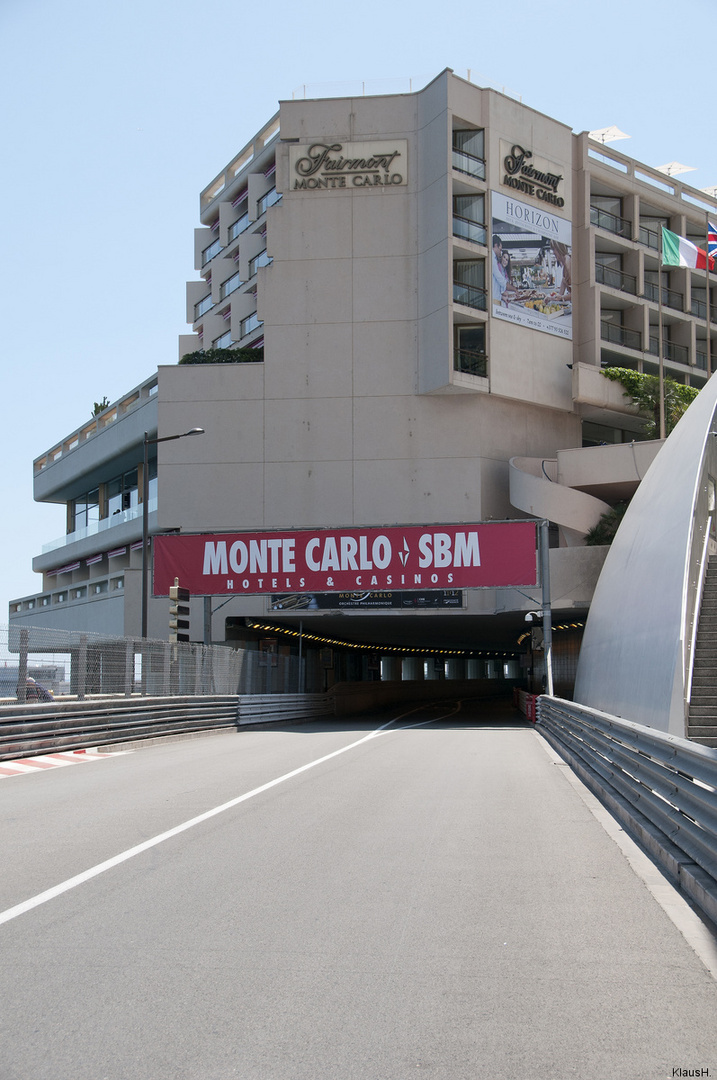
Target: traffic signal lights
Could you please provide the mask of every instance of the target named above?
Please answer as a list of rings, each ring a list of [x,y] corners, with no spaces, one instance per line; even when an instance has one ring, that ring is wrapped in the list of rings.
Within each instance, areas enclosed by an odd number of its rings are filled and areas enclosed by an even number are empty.
[[[169,612],[169,641],[173,643],[182,642],[189,642],[190,593],[188,589],[179,586],[177,577],[175,583],[169,590],[170,607]]]

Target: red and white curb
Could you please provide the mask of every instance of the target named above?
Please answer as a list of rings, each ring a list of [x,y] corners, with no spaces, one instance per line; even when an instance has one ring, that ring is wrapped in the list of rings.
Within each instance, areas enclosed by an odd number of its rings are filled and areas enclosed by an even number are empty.
[[[77,764],[94,762],[112,756],[118,756],[130,751],[119,751],[103,753],[95,750],[78,750],[45,755],[41,755],[9,761],[0,762],[0,778],[31,773],[38,773],[48,769]]]

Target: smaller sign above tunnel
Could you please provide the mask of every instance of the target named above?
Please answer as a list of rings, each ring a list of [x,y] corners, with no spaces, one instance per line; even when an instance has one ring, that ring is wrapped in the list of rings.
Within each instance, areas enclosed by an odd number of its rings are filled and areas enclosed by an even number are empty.
[[[534,587],[537,583],[536,526],[530,521],[375,528],[326,529],[234,534],[159,535],[154,538],[154,595],[166,595],[175,578],[194,594],[205,595],[292,593],[395,589],[400,591],[449,590],[469,588]]]

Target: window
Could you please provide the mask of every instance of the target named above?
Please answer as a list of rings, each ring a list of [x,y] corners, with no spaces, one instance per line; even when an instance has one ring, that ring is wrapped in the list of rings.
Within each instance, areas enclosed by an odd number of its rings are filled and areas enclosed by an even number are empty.
[[[72,514],[72,524],[69,532],[74,532],[86,528],[100,519],[99,494],[99,489],[96,488],[91,491],[75,500],[74,499]]]
[[[269,265],[272,261],[271,257],[268,256],[266,249],[249,261],[249,277],[251,278],[255,276],[259,267]]]
[[[220,240],[217,239],[205,249],[202,251],[202,266],[204,266],[216,255],[222,250],[222,246]]]
[[[139,505],[138,474],[138,468],[134,469],[114,478],[106,485],[105,508],[105,517],[112,517]],[[153,472],[156,478],[156,460],[150,463],[150,480]]]
[[[282,195],[276,191],[276,188],[273,188],[263,196],[257,203],[257,216],[261,216],[268,208],[281,200]]]
[[[220,299],[223,300],[234,291],[240,287],[243,283],[239,273],[236,273],[221,285],[220,290]]]
[[[481,259],[474,260],[456,260],[453,264],[453,301],[485,311],[486,307],[485,260]]]
[[[483,194],[474,195],[458,195],[453,197],[453,235],[462,238],[485,245],[486,241],[485,216],[485,198]]]
[[[487,376],[487,361],[485,349],[485,326],[481,324],[472,326],[460,326],[456,328],[456,346],[454,356],[454,367],[457,371],[483,377]]]
[[[202,315],[212,308],[213,304],[211,293],[208,294],[195,304],[194,317],[194,321],[198,320]]]
[[[453,130],[453,148],[452,161],[453,167],[457,170],[480,179],[485,179],[485,149],[484,130]]]

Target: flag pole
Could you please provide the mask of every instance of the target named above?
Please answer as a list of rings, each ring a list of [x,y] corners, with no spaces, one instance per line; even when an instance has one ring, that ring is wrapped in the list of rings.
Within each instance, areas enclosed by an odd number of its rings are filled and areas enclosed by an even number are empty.
[[[664,381],[663,336],[662,274],[663,252],[664,237],[660,232],[660,239],[658,269],[658,321],[659,385],[659,436],[661,440],[665,440],[665,404]]]

